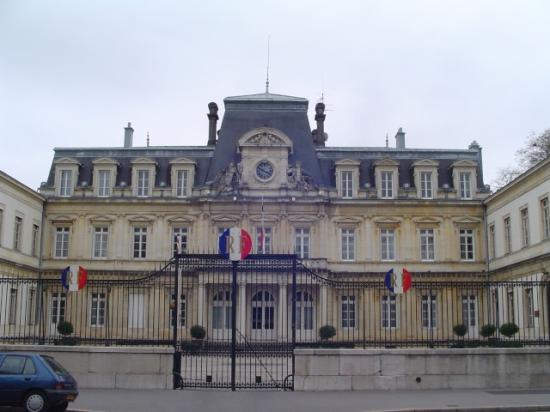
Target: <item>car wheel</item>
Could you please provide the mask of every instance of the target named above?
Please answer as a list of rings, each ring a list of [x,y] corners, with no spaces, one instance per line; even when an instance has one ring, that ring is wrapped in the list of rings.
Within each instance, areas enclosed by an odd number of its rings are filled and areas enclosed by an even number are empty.
[[[68,407],[68,402],[66,401],[64,401],[51,408],[52,412],[65,412]]]
[[[43,392],[37,391],[32,391],[27,394],[25,398],[23,406],[26,412],[44,412],[48,410],[48,401],[46,396]]]

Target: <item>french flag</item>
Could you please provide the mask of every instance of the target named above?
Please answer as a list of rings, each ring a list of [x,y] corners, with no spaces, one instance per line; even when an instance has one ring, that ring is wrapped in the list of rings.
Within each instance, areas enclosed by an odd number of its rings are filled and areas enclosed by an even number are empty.
[[[411,273],[404,268],[401,277],[395,274],[392,267],[386,274],[385,277],[384,282],[387,288],[393,293],[397,294],[401,294],[407,292],[411,288],[412,284],[412,277]]]
[[[63,286],[70,291],[77,291],[81,289],[86,285],[87,279],[87,273],[86,269],[81,266],[67,266],[63,271],[61,275],[61,282]]]

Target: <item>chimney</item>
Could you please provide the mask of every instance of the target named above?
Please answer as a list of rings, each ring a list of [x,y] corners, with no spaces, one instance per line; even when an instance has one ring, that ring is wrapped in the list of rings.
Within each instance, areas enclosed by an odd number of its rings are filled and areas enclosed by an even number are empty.
[[[208,141],[207,146],[216,146],[216,125],[219,118],[217,114],[218,110],[218,105],[214,102],[210,102],[208,105],[209,112],[207,116],[209,120],[209,126]]]
[[[405,149],[405,131],[404,133],[401,126],[398,130],[397,134],[395,135],[396,143],[396,149]]]
[[[133,145],[133,134],[134,130],[131,126],[131,122],[128,122],[128,126],[123,129],[125,130],[124,137],[124,148],[131,148]]]
[[[325,146],[325,142],[328,137],[324,131],[324,123],[326,116],[324,113],[325,109],[325,104],[321,102],[316,104],[315,109],[316,113],[315,118],[317,125],[317,129],[313,130],[312,135],[313,133],[313,141],[316,146]]]

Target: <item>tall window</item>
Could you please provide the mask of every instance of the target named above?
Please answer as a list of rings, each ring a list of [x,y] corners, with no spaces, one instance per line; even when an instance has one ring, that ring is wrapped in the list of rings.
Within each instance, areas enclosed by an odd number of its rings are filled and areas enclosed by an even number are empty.
[[[105,319],[106,297],[106,293],[91,293],[91,303],[90,326],[101,327],[105,325]]]
[[[505,219],[504,217],[504,239],[505,253],[507,254],[511,253],[512,248],[511,229],[511,221],[510,217],[506,217]]]
[[[296,294],[296,328],[306,330],[313,330],[313,298],[310,292],[304,291],[297,291]]]
[[[529,221],[528,208],[525,208],[520,210],[521,223],[522,233],[522,246],[525,247],[529,246]]]
[[[341,242],[342,248],[341,252],[342,260],[351,261],[355,260],[355,229],[341,229]]]
[[[476,327],[476,322],[477,315],[476,313],[477,299],[475,295],[462,295],[462,320],[464,325],[468,327]]]
[[[15,325],[16,321],[17,309],[17,290],[16,288],[12,288],[10,289],[9,302],[9,324],[11,325]]]
[[[274,299],[272,294],[267,291],[259,291],[252,297],[252,329],[257,330],[274,330]]]
[[[177,253],[178,249],[178,241],[182,240],[181,241],[181,253],[187,253],[188,241],[188,227],[174,227],[172,235],[173,243],[173,253]]]
[[[69,231],[70,231],[69,227],[57,227],[55,235],[55,242],[54,257],[59,258],[64,258],[68,257],[69,239]]]
[[[231,329],[231,298],[229,290],[223,290],[217,292],[213,297],[213,302],[212,321],[213,329]]]
[[[144,327],[145,321],[145,315],[146,311],[145,304],[145,293],[129,293],[128,298],[128,328],[136,329],[140,329]]]
[[[177,173],[177,179],[176,196],[179,197],[186,197],[188,194],[188,171],[186,170],[178,170]]]
[[[309,259],[310,243],[310,228],[295,228],[295,252],[298,257],[302,259]]]
[[[437,328],[437,304],[436,295],[432,294],[433,295],[422,295],[422,326],[425,328]]]
[[[72,195],[73,186],[72,183],[72,170],[61,170],[60,188],[59,192],[60,196],[64,197],[68,197]]]
[[[489,240],[488,238],[489,244],[489,259],[494,259],[496,256],[496,249],[495,240],[496,242],[495,235],[495,228],[494,224],[493,224],[489,226]]]
[[[435,258],[435,244],[434,229],[421,229],[420,232],[421,257],[421,261],[433,261]]]
[[[461,172],[459,173],[460,187],[460,198],[463,199],[470,199],[472,198],[471,187],[471,172]]]
[[[145,197],[149,196],[149,170],[138,170],[138,177],[137,196],[140,197]]]
[[[432,179],[432,172],[420,172],[420,180],[421,198],[425,199],[429,199],[433,198]]]
[[[111,194],[111,187],[110,170],[99,170],[98,175],[98,196],[101,197],[109,197]]]
[[[460,229],[460,254],[461,260],[466,261],[472,261],[475,259],[474,248],[474,234],[472,229]]]
[[[94,227],[93,242],[93,258],[107,258],[108,242],[108,227],[100,227]]]
[[[550,210],[549,201],[548,197],[546,197],[542,199],[541,198],[540,203],[542,223],[543,235],[543,239],[549,239],[550,237]]]
[[[14,230],[14,237],[13,248],[20,251],[21,249],[22,235],[22,229],[23,221],[22,217],[17,216],[15,217]]]
[[[352,172],[350,171],[342,171],[341,174],[342,196],[344,198],[351,198],[353,197],[352,176]]]
[[[391,260],[395,260],[395,233],[394,229],[381,229],[381,259],[386,261]]]
[[[146,259],[147,235],[147,227],[134,227],[133,255],[134,258],[139,259]]]
[[[533,288],[525,288],[524,304],[525,322],[527,328],[534,328],[534,309],[533,292]]]
[[[397,318],[396,299],[396,295],[384,295],[382,297],[381,306],[382,328],[397,328]]]
[[[38,256],[39,246],[39,226],[35,224],[33,224],[32,235],[31,255],[35,257]]]
[[[60,322],[65,320],[66,296],[66,293],[62,292],[53,292],[51,295],[51,324],[57,324]]]
[[[393,172],[389,171],[385,171],[381,172],[381,185],[382,183],[381,192],[381,197],[384,198],[393,198]]]
[[[262,227],[256,227],[256,250],[258,254],[267,254],[272,253],[272,227],[264,227],[262,232]]]
[[[181,295],[180,293],[180,308],[179,312],[180,322],[180,326],[183,327],[186,325],[186,295],[182,293]],[[173,310],[170,309],[170,313],[171,325],[173,327],[176,322]],[[175,294],[171,294],[172,303],[176,306],[176,296]]]
[[[341,314],[342,328],[356,328],[356,299],[355,295],[341,295]]]

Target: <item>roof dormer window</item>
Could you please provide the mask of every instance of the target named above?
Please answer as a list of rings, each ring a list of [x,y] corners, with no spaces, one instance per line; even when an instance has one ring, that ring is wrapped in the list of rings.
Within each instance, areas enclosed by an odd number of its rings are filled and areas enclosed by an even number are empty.
[[[477,190],[476,181],[477,177],[476,173],[477,167],[477,163],[470,160],[462,160],[453,163],[451,166],[453,170],[453,182],[454,186],[457,191],[457,198],[464,200],[470,200],[475,198],[475,194]]]
[[[69,197],[73,196],[78,177],[78,172],[80,164],[75,160],[71,158],[62,158],[54,161],[55,167],[55,186],[57,195],[61,197]]]
[[[337,188],[338,194],[341,198],[348,199],[357,198],[358,194],[359,180],[359,168],[360,162],[352,159],[343,159],[335,163]]]
[[[63,197],[69,197],[72,195],[73,191],[73,183],[72,170],[61,169],[60,174],[60,180],[59,195]]]
[[[138,178],[137,187],[137,196],[140,197],[146,197],[150,196],[150,174],[149,170],[138,170],[137,173]]]
[[[134,196],[141,197],[149,197],[152,195],[156,174],[156,162],[147,158],[139,158],[132,161],[132,184]]]
[[[170,162],[171,168],[172,196],[179,198],[185,198],[191,196],[192,192],[192,187],[194,179],[195,166],[196,164],[193,160],[185,158],[178,158]]]
[[[375,177],[378,197],[382,199],[393,199],[397,197],[399,174],[398,170],[399,162],[388,158],[377,160],[374,164],[375,168]]]
[[[439,163],[435,161],[427,159],[423,159],[413,163],[412,167],[414,168],[414,183],[417,190],[417,197],[421,199],[432,199],[437,198],[438,167]]]

